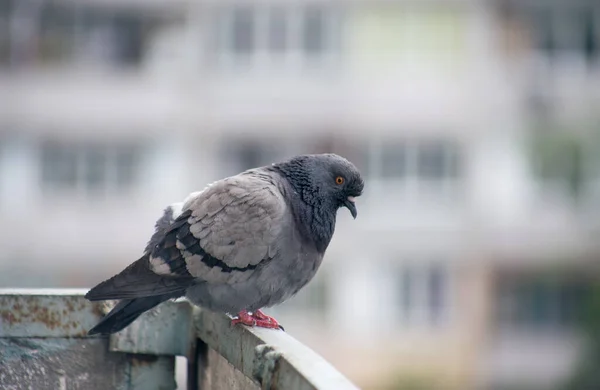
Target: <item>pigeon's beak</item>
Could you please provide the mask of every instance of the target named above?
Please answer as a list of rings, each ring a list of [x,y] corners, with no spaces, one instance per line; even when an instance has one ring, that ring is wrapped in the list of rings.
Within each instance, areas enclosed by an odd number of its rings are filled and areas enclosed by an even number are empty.
[[[351,196],[349,196],[343,203],[345,207],[349,209],[350,212],[354,219],[356,219],[357,215],[357,210],[355,204],[355,198]]]

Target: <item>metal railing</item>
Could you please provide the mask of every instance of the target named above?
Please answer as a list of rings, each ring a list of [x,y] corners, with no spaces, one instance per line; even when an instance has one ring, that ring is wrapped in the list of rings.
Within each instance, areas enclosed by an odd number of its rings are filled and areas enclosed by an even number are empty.
[[[230,327],[230,317],[200,309],[185,301],[167,302],[144,314],[125,330],[110,336],[87,336],[87,331],[112,307],[108,303],[86,301],[83,290],[40,290],[0,289],[0,388],[8,390],[27,389],[81,389],[90,390],[125,389],[129,390],[176,389],[175,374],[175,356],[187,357],[187,383],[179,384],[179,388],[194,389],[278,389],[295,390],[325,389],[340,390],[357,388],[321,357],[283,331],[239,326]]]

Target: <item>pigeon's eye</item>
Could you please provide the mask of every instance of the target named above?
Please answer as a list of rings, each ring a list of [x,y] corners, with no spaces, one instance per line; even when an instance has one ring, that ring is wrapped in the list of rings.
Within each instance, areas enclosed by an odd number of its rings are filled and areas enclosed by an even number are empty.
[[[337,176],[335,180],[336,184],[341,185],[344,183],[344,178],[340,176]]]

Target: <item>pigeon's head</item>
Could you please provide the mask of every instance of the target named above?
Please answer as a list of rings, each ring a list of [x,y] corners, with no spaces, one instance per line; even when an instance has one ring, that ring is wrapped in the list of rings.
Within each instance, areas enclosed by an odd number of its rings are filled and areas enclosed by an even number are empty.
[[[317,204],[322,207],[328,207],[335,211],[341,207],[347,207],[355,219],[357,215],[357,211],[355,203],[355,198],[361,195],[364,187],[364,182],[358,169],[346,159],[336,154],[315,154],[298,156],[280,165],[286,175],[295,189],[299,191],[303,199],[308,203]]]

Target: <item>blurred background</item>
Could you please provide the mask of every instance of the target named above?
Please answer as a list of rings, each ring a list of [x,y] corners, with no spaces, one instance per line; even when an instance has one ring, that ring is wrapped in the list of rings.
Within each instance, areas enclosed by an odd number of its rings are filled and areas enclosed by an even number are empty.
[[[523,390],[600,389],[600,308],[597,291],[600,242],[600,3],[596,0],[290,0],[286,1],[214,0],[0,0],[0,287],[92,287],[139,257],[164,207],[219,178],[301,153],[337,152],[355,163],[366,177],[366,192],[358,201],[359,216],[355,222],[346,210],[340,210],[336,234],[318,276],[296,297],[271,311],[293,336],[312,347],[364,389],[454,389]]]

